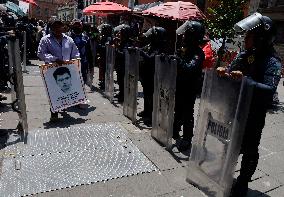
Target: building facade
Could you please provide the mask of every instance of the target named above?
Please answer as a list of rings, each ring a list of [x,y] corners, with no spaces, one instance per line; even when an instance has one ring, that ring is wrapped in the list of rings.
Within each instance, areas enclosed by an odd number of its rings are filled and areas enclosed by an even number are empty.
[[[94,24],[95,22],[95,17],[93,16],[84,16],[83,21],[86,23],[90,24]],[[85,8],[94,3],[96,3],[96,0],[84,0],[84,8]],[[99,2],[98,0],[97,2]]]
[[[65,21],[71,21],[77,17],[77,5],[74,3],[69,3],[71,4],[60,5],[57,9],[57,16],[60,20]]]
[[[276,38],[276,42],[275,40],[276,45],[275,47],[278,52],[280,55],[281,56],[283,65],[284,65],[284,0],[260,0],[259,3],[259,7],[257,11],[261,12],[260,13],[269,17],[274,21],[277,27],[278,32]]]
[[[29,15],[30,18],[34,18],[39,19],[44,21],[48,21],[49,20],[51,16],[56,16],[57,14],[57,8],[60,7],[58,6],[63,4],[63,0],[38,0],[35,2],[39,5],[37,6],[30,6]]]

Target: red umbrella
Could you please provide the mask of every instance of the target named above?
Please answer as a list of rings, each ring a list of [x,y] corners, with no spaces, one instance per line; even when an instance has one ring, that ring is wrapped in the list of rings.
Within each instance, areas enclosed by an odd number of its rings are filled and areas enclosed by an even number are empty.
[[[144,16],[145,15],[149,15],[166,18],[174,20],[186,20],[199,19],[203,19],[206,17],[205,16],[202,12],[197,6],[190,2],[187,2],[180,1],[176,2],[168,2],[148,9],[142,12]]]
[[[86,15],[97,15],[112,14],[117,13],[130,12],[131,10],[124,6],[120,4],[112,2],[97,2],[99,3],[95,3],[87,7],[83,10],[83,13]]]
[[[33,0],[22,0],[22,1],[30,4],[36,6],[38,6],[38,4]]]

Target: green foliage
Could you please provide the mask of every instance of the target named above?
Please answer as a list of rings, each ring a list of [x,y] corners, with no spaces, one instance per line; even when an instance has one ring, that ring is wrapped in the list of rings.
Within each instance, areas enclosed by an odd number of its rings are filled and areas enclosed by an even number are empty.
[[[241,20],[244,16],[244,9],[246,5],[247,1],[248,0],[209,0],[210,4],[212,2],[212,6],[207,9],[207,14],[208,12],[209,16],[206,22],[207,27],[212,37],[217,38],[232,38],[234,35],[234,30],[233,28],[235,23]]]

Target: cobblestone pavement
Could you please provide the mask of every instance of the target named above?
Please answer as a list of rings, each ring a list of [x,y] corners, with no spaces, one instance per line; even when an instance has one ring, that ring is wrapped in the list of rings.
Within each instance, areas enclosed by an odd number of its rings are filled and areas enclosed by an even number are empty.
[[[151,138],[150,133],[150,128],[145,125],[139,119],[137,124],[133,125],[130,120],[122,115],[122,107],[115,99],[114,104],[110,104],[108,100],[104,98],[101,91],[97,89],[98,69],[95,70],[95,76],[94,87],[91,89],[87,87],[87,93],[89,101],[87,109],[82,109],[72,108],[68,109],[68,116],[60,117],[60,122],[52,124],[49,121],[50,114],[49,109],[49,105],[44,87],[37,66],[28,66],[28,73],[24,74],[24,80],[26,99],[29,129],[32,132],[39,128],[45,129],[58,128],[63,128],[77,125],[86,124],[118,122],[128,131],[128,137],[148,159],[152,161],[159,170],[150,173],[146,173],[85,185],[37,194],[34,196],[45,197],[51,197],[60,196],[64,197],[93,196],[153,196],[169,196],[202,197],[207,196],[199,190],[185,181],[187,168],[188,152],[180,153],[174,147],[171,153],[167,151]],[[268,113],[266,123],[261,142],[260,149],[260,158],[257,171],[250,185],[249,197],[262,196],[280,197],[284,196],[284,134],[284,88],[281,81],[279,88],[279,92],[280,104],[277,109],[272,110]],[[2,145],[7,139],[4,133],[7,132],[11,135],[8,140],[8,144],[12,144],[14,140],[13,135],[17,122],[18,117],[16,113],[12,111],[7,103],[1,104],[0,127]],[[141,87],[139,87],[138,111],[142,111],[143,103]],[[196,113],[198,109],[198,100],[196,106]],[[40,62],[32,61],[33,65]],[[236,176],[240,167],[237,166]]]

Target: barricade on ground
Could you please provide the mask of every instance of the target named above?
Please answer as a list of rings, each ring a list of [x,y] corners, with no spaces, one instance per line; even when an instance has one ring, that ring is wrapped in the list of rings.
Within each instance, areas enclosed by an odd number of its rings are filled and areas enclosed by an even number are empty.
[[[245,77],[241,80],[234,80],[227,78],[218,76],[214,70],[210,70],[206,72],[201,98],[198,118],[193,140],[188,170],[187,181],[193,184],[206,193],[211,196],[225,197],[229,195],[233,180],[233,175],[236,163],[238,158],[243,135],[250,104],[253,88],[252,81]]]
[[[19,123],[17,127],[18,129],[21,133],[21,140],[25,142],[26,144],[26,138],[28,130],[27,115],[26,110],[26,106],[24,90],[23,79],[21,63],[21,60],[19,44],[19,40],[13,37],[11,37],[8,42],[9,65],[9,70],[11,78],[10,80],[11,82],[12,107],[12,109],[18,113],[19,119]]]
[[[176,86],[177,64],[176,60],[171,59],[166,56],[156,56],[155,61],[155,66],[154,87],[153,102],[152,125],[152,130],[151,135],[158,141],[167,147],[168,149],[171,148],[172,143],[173,127],[174,117],[175,95]]]
[[[137,105],[138,81],[139,75],[139,70],[140,52],[138,49],[130,48],[127,50],[125,50],[125,67],[124,88],[124,95],[123,110],[123,114],[127,117],[132,120],[133,124],[136,121]]]
[[[106,64],[105,81],[105,96],[109,99],[111,103],[113,102],[114,92],[114,74],[115,56],[115,50],[114,46],[107,44],[106,47]]]

